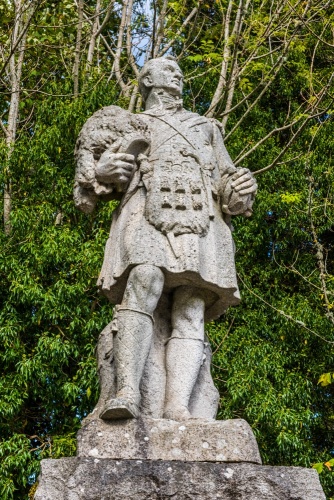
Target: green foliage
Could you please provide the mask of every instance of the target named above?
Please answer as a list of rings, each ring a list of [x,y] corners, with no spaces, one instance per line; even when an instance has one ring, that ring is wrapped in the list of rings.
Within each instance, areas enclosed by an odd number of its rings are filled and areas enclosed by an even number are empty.
[[[12,232],[9,238],[0,233],[1,246],[0,267],[2,286],[0,297],[0,359],[3,375],[0,385],[0,455],[7,458],[0,461],[1,498],[25,498],[24,493],[37,478],[40,458],[68,456],[74,455],[76,450],[75,434],[83,417],[94,407],[98,392],[94,350],[99,332],[111,318],[111,306],[97,292],[96,283],[105,243],[109,230],[113,204],[105,204],[93,218],[78,213],[74,207],[72,196],[74,168],[73,152],[76,138],[84,122],[97,108],[110,103],[113,93],[113,86],[99,87],[88,99],[76,100],[47,98],[40,102],[36,115],[33,138],[28,133],[17,142],[10,164],[13,182]]]

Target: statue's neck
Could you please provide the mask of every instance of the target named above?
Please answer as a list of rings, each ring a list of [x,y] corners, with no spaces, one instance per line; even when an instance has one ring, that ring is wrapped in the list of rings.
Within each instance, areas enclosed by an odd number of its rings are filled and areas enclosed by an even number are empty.
[[[181,98],[177,96],[173,96],[163,89],[152,89],[145,103],[145,111],[153,108],[157,109],[166,110],[176,110],[182,108],[183,102]]]

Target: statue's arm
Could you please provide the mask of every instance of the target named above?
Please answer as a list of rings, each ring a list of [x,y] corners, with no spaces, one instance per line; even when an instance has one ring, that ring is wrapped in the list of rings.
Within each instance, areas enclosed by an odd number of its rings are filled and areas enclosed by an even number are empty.
[[[257,184],[254,176],[248,169],[235,167],[231,158],[225,146],[221,132],[217,124],[214,124],[214,134],[213,138],[214,148],[218,164],[220,176],[219,185],[219,192],[222,211],[227,214],[232,215],[241,215],[250,216],[252,213],[252,206],[254,202],[257,190]]]
[[[75,206],[85,213],[91,213],[94,209],[98,199],[100,198],[107,201],[114,199],[119,200],[126,190],[134,168],[134,156],[130,154],[120,153],[119,150],[122,138],[112,135],[107,127],[101,127],[101,111],[94,114],[85,124],[78,138],[75,151],[76,167],[74,194]]]

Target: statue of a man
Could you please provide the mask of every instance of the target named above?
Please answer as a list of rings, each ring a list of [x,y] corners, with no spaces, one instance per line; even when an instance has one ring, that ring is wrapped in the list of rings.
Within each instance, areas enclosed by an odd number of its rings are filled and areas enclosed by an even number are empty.
[[[234,246],[231,234],[230,215],[250,215],[257,188],[256,181],[248,169],[235,168],[225,148],[217,122],[185,110],[182,105],[183,74],[174,58],[167,57],[149,60],[140,71],[139,88],[145,104],[145,111],[137,116],[113,106],[96,113],[86,124],[79,138],[77,148],[78,169],[75,199],[78,207],[87,212],[91,211],[98,197],[106,199],[120,199],[120,205],[114,213],[110,236],[106,246],[104,261],[98,283],[101,290],[117,306],[113,324],[117,384],[115,396],[107,401],[100,415],[103,419],[131,418],[138,417],[142,397],[140,388],[154,333],[154,315],[161,296],[165,294],[169,296],[171,329],[165,343],[164,360],[166,373],[163,418],[182,420],[191,417],[189,402],[202,365],[205,339],[204,322],[218,317],[231,305],[236,305],[239,301],[234,260]]]

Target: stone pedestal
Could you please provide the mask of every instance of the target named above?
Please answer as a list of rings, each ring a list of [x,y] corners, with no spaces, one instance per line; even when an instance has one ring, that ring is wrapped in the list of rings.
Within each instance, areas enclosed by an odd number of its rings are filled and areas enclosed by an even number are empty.
[[[182,422],[148,418],[135,420],[105,422],[101,420],[87,419],[78,435],[78,457],[42,461],[42,468],[35,500],[168,500],[215,500],[325,500],[316,471],[297,467],[278,467],[262,466],[256,440],[249,425],[242,419],[222,421],[195,419]]]
[[[243,463],[225,463],[137,460],[120,460],[89,458],[66,458],[58,460],[43,460],[39,486],[34,500],[171,500],[212,500],[216,499],[227,500],[325,500],[316,471],[295,467],[274,467]]]
[[[145,419],[121,421],[111,421],[107,422],[100,419],[91,421],[82,427],[77,436],[78,441],[77,456],[82,457],[149,460],[216,462],[245,462],[261,464],[261,459],[255,437],[249,425],[245,420],[239,419],[221,421],[198,419],[192,419],[180,422],[164,419]]]

